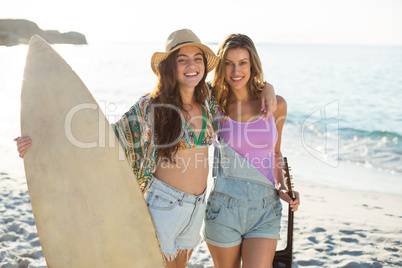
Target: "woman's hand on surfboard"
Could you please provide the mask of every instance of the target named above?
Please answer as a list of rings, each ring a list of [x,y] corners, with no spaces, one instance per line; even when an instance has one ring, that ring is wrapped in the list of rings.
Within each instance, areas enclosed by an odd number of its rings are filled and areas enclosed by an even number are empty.
[[[270,115],[271,114],[272,114],[276,111],[277,107],[277,102],[276,95],[274,89],[272,85],[268,83],[265,83],[265,85],[261,93],[261,111],[267,111],[264,115],[264,119],[268,119]]]
[[[278,190],[279,196],[282,200],[290,204],[292,211],[297,211],[300,204],[300,196],[298,192],[297,191],[293,191],[293,192],[295,195],[295,200],[292,200],[288,193],[288,190],[286,189],[282,189],[284,190]]]
[[[18,137],[13,140],[17,142],[17,149],[21,158],[23,158],[27,150],[31,145],[31,139],[28,137]]]

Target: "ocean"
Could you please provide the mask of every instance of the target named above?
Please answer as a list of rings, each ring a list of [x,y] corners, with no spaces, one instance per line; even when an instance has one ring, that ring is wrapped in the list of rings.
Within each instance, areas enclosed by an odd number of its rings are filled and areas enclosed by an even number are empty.
[[[323,165],[335,171],[341,166],[354,166],[367,173],[380,174],[374,183],[385,178],[398,181],[398,188],[393,191],[402,194],[402,145],[402,111],[400,103],[402,99],[402,47],[383,46],[298,45],[282,44],[256,44],[262,62],[266,81],[274,85],[277,94],[282,96],[286,99],[288,106],[287,118],[283,132],[282,151],[284,155],[294,155],[308,160],[318,167]],[[150,67],[150,58],[155,51],[164,51],[164,43],[145,43],[97,43],[84,46],[62,45],[53,46],[73,68],[90,90],[111,123],[117,120],[139,97],[153,88],[156,82],[156,77]],[[10,141],[19,134],[19,106],[22,75],[28,46],[22,45],[14,47],[0,47],[0,119],[2,123],[0,129],[0,148],[11,148]],[[213,50],[217,51],[217,44],[209,44]],[[332,181],[328,184],[343,184],[336,181]]]

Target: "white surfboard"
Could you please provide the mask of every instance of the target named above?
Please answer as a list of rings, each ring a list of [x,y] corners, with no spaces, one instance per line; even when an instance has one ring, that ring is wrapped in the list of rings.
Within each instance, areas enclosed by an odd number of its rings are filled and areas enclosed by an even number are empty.
[[[41,37],[35,36],[30,41],[24,74],[21,97],[21,130],[23,136],[29,136],[33,141],[24,158],[26,177],[35,221],[46,262],[50,268],[109,267],[165,267],[164,260],[150,214],[134,176],[127,161],[119,155],[120,146],[105,117],[93,97],[78,76],[64,60]]]

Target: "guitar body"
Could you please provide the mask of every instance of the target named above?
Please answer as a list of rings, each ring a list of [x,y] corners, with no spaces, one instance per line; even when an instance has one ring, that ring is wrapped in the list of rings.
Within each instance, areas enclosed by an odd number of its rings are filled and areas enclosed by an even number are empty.
[[[293,237],[293,216],[294,212],[291,209],[291,208],[289,204],[288,211],[288,218],[287,245],[284,250],[276,251],[273,263],[273,267],[276,268],[284,267],[289,268],[293,267],[293,251],[292,247]]]

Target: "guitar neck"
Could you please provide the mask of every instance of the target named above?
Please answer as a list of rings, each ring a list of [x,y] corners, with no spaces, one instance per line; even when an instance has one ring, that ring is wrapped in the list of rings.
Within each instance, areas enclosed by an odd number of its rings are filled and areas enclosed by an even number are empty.
[[[274,260],[273,265],[274,268],[281,267],[293,267],[293,233],[294,213],[291,208],[289,203],[288,210],[288,216],[287,239],[287,243],[285,249],[278,251],[276,251]],[[289,172],[290,168],[288,165],[287,159],[285,156],[283,159],[283,163],[284,179],[290,196],[294,201],[295,197],[291,180],[292,178]]]
[[[288,222],[287,239],[287,247],[290,255],[292,256],[292,252],[293,236],[294,218],[294,213],[289,204],[288,209]]]
[[[291,200],[295,200],[295,195],[293,189],[292,177],[290,174],[290,168],[286,157],[284,157],[284,165],[285,179],[288,190],[289,196],[293,199]],[[287,248],[290,248],[290,253],[292,253],[293,230],[293,225],[294,213],[291,208],[289,203],[288,210],[288,233],[287,244]]]

